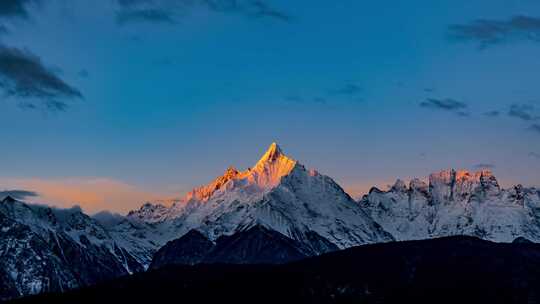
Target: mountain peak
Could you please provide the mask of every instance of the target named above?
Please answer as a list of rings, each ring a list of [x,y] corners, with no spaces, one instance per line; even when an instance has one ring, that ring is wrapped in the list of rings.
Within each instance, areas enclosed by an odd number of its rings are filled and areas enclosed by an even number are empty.
[[[448,169],[437,172],[430,174],[430,182],[437,182],[441,181],[445,183],[458,182],[464,182],[469,181],[474,182],[478,182],[482,179],[492,179],[497,180],[493,174],[490,170],[483,169],[478,171],[473,172],[466,170],[462,170]]]
[[[259,163],[263,162],[274,161],[278,159],[284,155],[279,145],[275,142],[273,142],[269,147],[263,156],[259,161]]]
[[[277,185],[283,176],[288,175],[293,170],[297,163],[296,161],[286,156],[278,145],[274,141],[262,157],[253,168],[248,170],[240,175],[251,181],[251,183],[255,184],[264,189],[271,188]]]
[[[223,175],[218,177],[213,181],[209,184],[194,189],[188,194],[187,199],[189,200],[194,198],[198,200],[206,200],[210,198],[215,192],[221,189],[226,184],[231,180],[237,177],[239,173],[234,167],[230,166]]]
[[[231,166],[227,169],[223,175],[217,178],[209,184],[194,189],[188,194],[186,200],[197,199],[195,200],[204,201],[210,199],[218,190],[222,190],[231,181],[230,188],[233,189],[238,187],[243,188],[252,188],[255,186],[260,189],[269,189],[278,185],[282,177],[289,174],[296,165],[296,161],[285,156],[277,143],[273,142],[255,166],[246,170],[241,172]]]

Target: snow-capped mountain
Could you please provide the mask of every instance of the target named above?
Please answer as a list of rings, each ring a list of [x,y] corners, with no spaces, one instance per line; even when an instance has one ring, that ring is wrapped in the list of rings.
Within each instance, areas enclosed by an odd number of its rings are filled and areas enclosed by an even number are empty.
[[[362,244],[391,241],[393,237],[384,230],[338,185],[330,178],[312,170],[308,170],[301,164],[285,155],[277,144],[273,143],[255,166],[244,171],[239,171],[231,167],[222,175],[207,185],[196,188],[185,197],[168,208],[160,205],[145,204],[139,210],[130,212],[123,225],[130,221],[143,223],[152,229],[147,236],[154,244],[146,243],[148,252],[155,251],[167,241],[178,238],[194,228],[213,241],[224,235],[231,235],[258,225],[280,233],[311,248],[312,252],[319,254],[330,250],[325,244],[332,243],[340,249]],[[136,230],[124,230],[113,227],[115,239],[134,239],[133,234]]]
[[[495,177],[490,171],[485,170],[477,172],[446,170],[429,175],[429,185],[418,179],[413,179],[408,186],[400,179],[387,191],[382,191],[376,188],[372,188],[368,195],[364,196],[359,202],[383,228],[389,232],[398,240],[424,239],[438,237],[456,235],[469,235],[479,237],[483,239],[501,242],[511,242],[519,236],[540,243],[540,190],[533,188],[525,188],[520,185],[505,189],[501,189]]]
[[[431,174],[428,183],[414,178],[408,185],[399,179],[387,192],[374,188],[357,203],[330,178],[305,167],[284,154],[274,142],[254,166],[242,172],[232,167],[209,184],[194,189],[181,199],[146,204],[124,216],[104,212],[90,217],[77,208],[63,210],[24,203],[9,197],[0,202],[0,300],[49,291],[62,291],[145,270],[151,263],[155,268],[170,264],[219,263],[280,263],[362,244],[404,240],[424,239],[456,235],[469,235],[500,242],[517,240],[540,242],[540,190],[519,186],[502,189],[490,171],[473,172],[449,170]]]
[[[100,224],[76,208],[61,210],[38,205],[30,205],[8,197],[0,202],[0,300],[26,295],[44,292],[62,291],[67,289],[89,285],[101,281],[144,270],[143,266],[139,263],[124,249],[115,242]]]

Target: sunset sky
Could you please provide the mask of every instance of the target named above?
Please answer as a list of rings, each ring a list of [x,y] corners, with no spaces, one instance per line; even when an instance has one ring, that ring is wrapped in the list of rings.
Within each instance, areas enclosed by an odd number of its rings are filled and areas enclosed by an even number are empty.
[[[90,213],[106,209],[121,212],[136,208],[144,201],[179,196],[195,186],[209,182],[232,164],[241,170],[253,165],[273,140],[279,143],[287,155],[333,178],[355,197],[375,186],[383,188],[397,178],[423,177],[442,168],[492,169],[504,186],[518,183],[540,187],[540,2],[536,0],[434,1],[373,1],[339,0],[332,1],[238,0],[0,0],[0,192],[19,190],[20,198],[65,207],[77,204]]]

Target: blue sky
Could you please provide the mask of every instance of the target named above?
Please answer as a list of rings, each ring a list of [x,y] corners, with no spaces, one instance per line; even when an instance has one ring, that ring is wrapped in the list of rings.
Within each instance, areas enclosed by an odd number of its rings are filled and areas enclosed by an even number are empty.
[[[64,194],[50,193],[50,183],[86,194],[96,192],[96,181],[126,194],[118,199],[115,190],[98,194],[102,203],[86,208],[91,211],[102,209],[125,211],[146,198],[176,196],[221,174],[230,164],[242,169],[253,164],[272,141],[277,141],[288,155],[332,177],[355,196],[375,185],[382,187],[399,177],[425,176],[440,169],[490,167],[504,184],[540,185],[540,94],[538,82],[540,74],[540,2],[533,0],[511,1],[393,1],[271,1],[123,0],[77,1],[10,0],[0,5],[0,22],[4,30],[0,37],[0,111],[2,115],[0,166],[0,190],[20,188],[41,193],[39,201],[86,204]],[[11,65],[15,58],[23,66]]]

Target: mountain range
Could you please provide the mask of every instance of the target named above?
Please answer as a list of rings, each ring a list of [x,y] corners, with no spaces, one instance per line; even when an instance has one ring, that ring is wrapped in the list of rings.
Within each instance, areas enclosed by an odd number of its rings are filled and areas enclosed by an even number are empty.
[[[518,186],[502,189],[490,171],[474,172],[447,170],[431,174],[427,182],[414,178],[408,185],[399,179],[387,192],[374,188],[357,202],[329,177],[307,168],[286,155],[274,142],[254,166],[243,171],[231,167],[209,184],[194,189],[183,198],[162,203],[147,203],[124,216],[102,213],[89,217],[77,208],[64,210],[29,204],[7,197],[0,202],[0,300],[40,293],[65,291],[132,274],[172,265],[219,264],[280,264],[367,244],[466,235],[497,242],[511,242],[516,239],[540,242],[540,190]]]
[[[208,303],[372,303],[475,303],[528,304],[540,302],[540,245],[528,242],[510,243],[495,243],[468,236],[454,236],[427,240],[383,243],[360,246],[280,265],[242,265],[220,264],[174,265],[123,277],[87,288],[62,293],[48,294],[23,298],[13,303],[167,303],[171,302]]]

